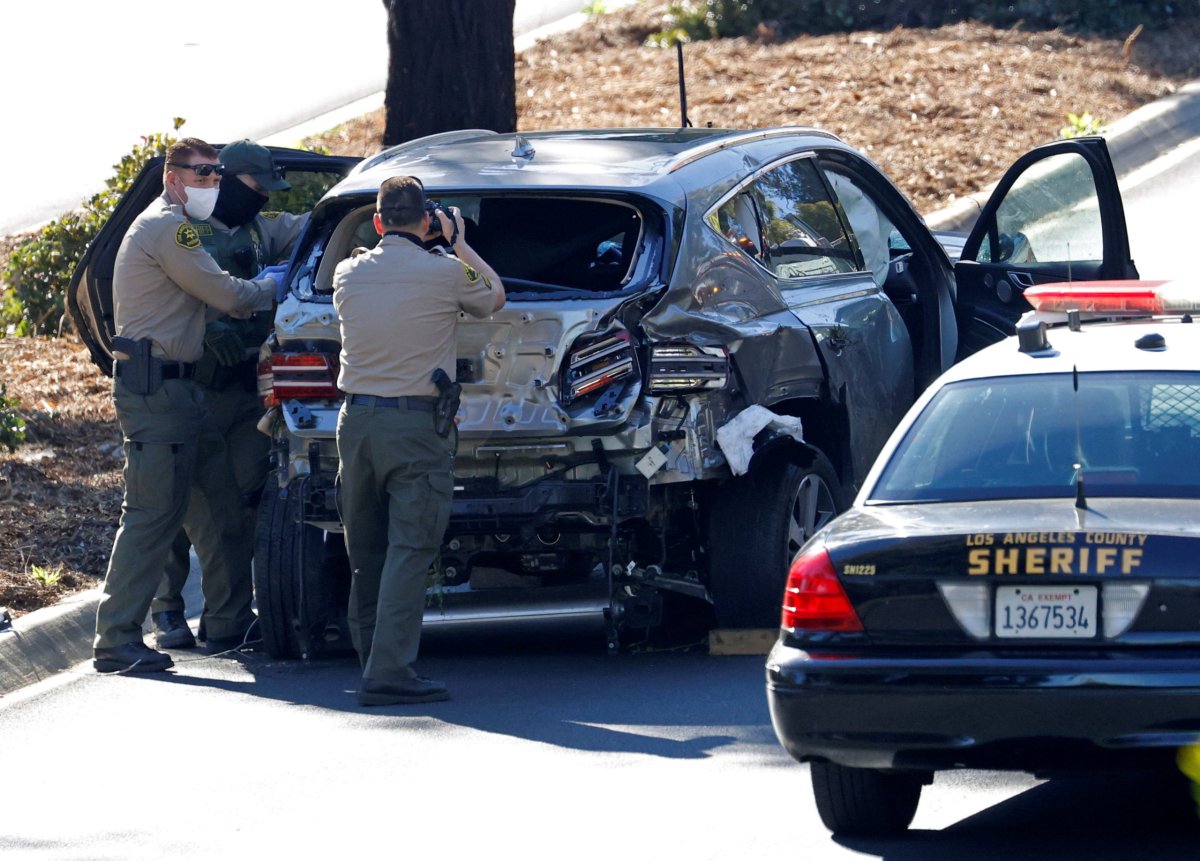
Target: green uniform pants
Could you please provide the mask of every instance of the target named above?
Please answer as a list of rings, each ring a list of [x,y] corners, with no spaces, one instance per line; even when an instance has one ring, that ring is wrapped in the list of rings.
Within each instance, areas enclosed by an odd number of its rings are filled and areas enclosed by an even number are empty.
[[[337,429],[341,511],[352,575],[348,620],[354,646],[361,660],[364,680],[399,681],[415,676],[412,665],[417,656],[429,568],[437,557],[450,514],[456,433],[441,439],[433,428],[433,414],[429,411],[346,404],[340,412]]]
[[[95,648],[108,648],[142,640],[142,624],[162,575],[169,549],[185,518],[193,485],[198,491],[191,506],[193,516],[212,534],[222,536],[223,553],[198,552],[204,572],[203,589],[210,637],[240,637],[253,621],[250,556],[227,549],[247,546],[236,487],[225,454],[225,444],[213,422],[200,387],[191,380],[167,379],[153,395],[133,395],[119,378],[113,389],[117,417],[125,439],[125,489],[121,515],[97,613]]]
[[[218,390],[203,386],[204,396],[215,426],[224,440],[228,461],[241,502],[240,509],[245,526],[244,539],[247,545],[238,551],[248,556],[253,556],[254,528],[258,495],[264,485],[269,468],[270,438],[256,428],[265,410],[256,392],[248,392],[239,383],[229,388]],[[185,516],[183,527],[172,543],[164,574],[151,605],[151,612],[185,611],[182,592],[190,571],[190,547],[211,548],[215,554],[223,551],[221,534],[209,532],[212,520],[192,516],[189,503],[189,514]],[[195,504],[202,507],[202,500]]]

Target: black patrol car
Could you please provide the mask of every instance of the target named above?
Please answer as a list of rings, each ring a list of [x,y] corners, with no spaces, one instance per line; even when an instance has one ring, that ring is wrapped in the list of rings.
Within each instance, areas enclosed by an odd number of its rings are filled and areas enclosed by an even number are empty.
[[[1023,294],[1035,309],[1018,326],[1018,335],[981,351],[949,370],[923,394],[886,444],[851,509],[808,542],[792,561],[783,600],[782,631],[767,663],[767,696],[777,736],[793,757],[809,763],[819,813],[830,830],[845,834],[887,833],[908,827],[923,788],[941,768],[1011,769],[1045,773],[1082,768],[1169,765],[1178,747],[1200,741],[1200,332],[1191,315],[1200,308],[1200,294],[1181,286],[1144,281],[1034,286]],[[1137,320],[1080,323],[1080,315],[1135,315]],[[1047,318],[1068,321],[1066,327],[1046,329]]]

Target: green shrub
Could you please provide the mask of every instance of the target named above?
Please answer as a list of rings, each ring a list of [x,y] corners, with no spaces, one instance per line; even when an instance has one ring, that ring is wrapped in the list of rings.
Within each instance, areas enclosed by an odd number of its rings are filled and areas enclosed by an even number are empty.
[[[12,452],[25,440],[25,423],[17,412],[18,400],[7,396],[6,384],[0,383],[0,445]]]
[[[775,21],[785,34],[841,32],[864,29],[889,29],[896,26],[935,26],[969,19],[1004,27],[1021,23],[1030,27],[1056,27],[1123,36],[1141,23],[1148,29],[1164,29],[1183,19],[1200,16],[1200,0],[1007,0],[688,0],[670,6],[666,17],[667,29],[648,38],[648,44],[673,44],[673,40],[704,39],[750,34],[761,21]]]
[[[292,213],[296,214],[311,211],[324,194],[330,188],[342,178],[341,174],[318,171],[293,171],[288,173],[286,179],[292,186],[289,190],[271,192],[270,197],[265,209]]]
[[[80,210],[66,214],[43,227],[29,240],[15,249],[3,271],[4,293],[0,308],[0,335],[9,333],[21,335],[57,334],[64,311],[64,295],[73,272],[85,250],[148,160],[156,155],[163,155],[176,138],[168,133],[146,136],[114,166],[115,174],[107,180],[105,189],[83,202]],[[178,131],[185,121],[180,118],[174,118],[174,131]]]
[[[1102,134],[1105,124],[1102,119],[1093,115],[1089,111],[1081,114],[1068,113],[1067,118],[1068,124],[1060,129],[1060,137],[1065,139]]]
[[[647,45],[655,47],[672,47],[677,42],[741,36],[752,31],[763,18],[768,16],[760,14],[755,0],[686,0],[669,6],[664,19],[669,26],[663,30],[648,37]]]

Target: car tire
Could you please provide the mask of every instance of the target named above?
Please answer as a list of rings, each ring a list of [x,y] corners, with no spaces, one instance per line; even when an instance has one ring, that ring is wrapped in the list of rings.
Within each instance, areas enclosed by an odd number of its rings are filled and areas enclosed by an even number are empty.
[[[298,554],[295,546],[297,537],[296,521],[298,512],[294,494],[288,492],[289,488],[280,488],[276,473],[272,472],[268,476],[258,511],[254,557],[254,586],[260,626],[265,650],[273,659],[295,658],[299,653],[296,637],[297,609],[295,560]]]
[[[810,766],[812,784],[818,812],[823,824],[834,834],[853,836],[871,836],[894,835],[905,831],[915,815],[924,781],[923,774],[906,772],[890,772],[848,767],[826,762],[814,762]]]
[[[348,589],[349,569],[339,536],[328,536],[324,531],[303,522],[301,478],[281,489],[273,471],[269,476],[258,513],[254,562],[254,585],[265,651],[274,659],[309,658],[338,647],[349,648],[349,638],[345,620],[345,597]]]
[[[709,520],[710,583],[718,628],[778,628],[788,566],[803,543],[843,509],[841,485],[830,462],[819,450],[809,447],[802,458],[788,459],[778,456],[754,464],[747,475],[732,479],[717,489]]]

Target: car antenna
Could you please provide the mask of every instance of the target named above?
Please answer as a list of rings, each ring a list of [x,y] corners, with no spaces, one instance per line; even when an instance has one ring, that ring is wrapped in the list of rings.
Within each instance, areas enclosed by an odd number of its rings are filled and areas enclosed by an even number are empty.
[[[693,127],[687,113],[687,100],[684,70],[683,47],[682,41],[676,41],[678,69],[678,77],[680,98],[681,120],[681,128]]]
[[[1082,510],[1088,510],[1084,487],[1083,460],[1081,448],[1081,438],[1078,395],[1079,387],[1079,379],[1077,367],[1073,365],[1072,374],[1072,381],[1075,394],[1073,402],[1075,417],[1076,445],[1076,458],[1079,462],[1073,464],[1076,477],[1076,495],[1075,508]]]

